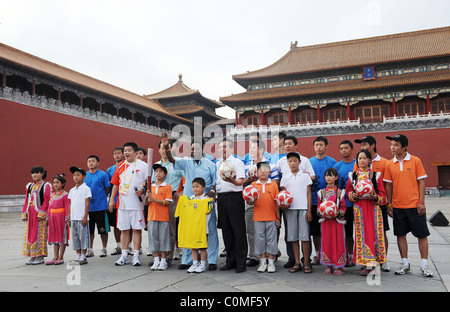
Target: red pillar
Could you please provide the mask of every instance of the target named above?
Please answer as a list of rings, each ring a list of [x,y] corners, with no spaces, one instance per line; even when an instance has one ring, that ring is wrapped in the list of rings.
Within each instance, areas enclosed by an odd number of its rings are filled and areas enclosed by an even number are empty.
[[[394,114],[396,117],[397,113],[396,102],[395,98],[392,98],[392,110],[391,117],[394,117]]]
[[[426,99],[426,112],[427,114],[431,112],[431,106],[429,94],[427,94]]]
[[[238,112],[236,110],[235,112],[235,126],[238,126],[239,122]]]
[[[320,122],[322,121],[320,107],[320,105],[317,105],[317,121]]]
[[[352,120],[351,111],[350,102],[347,102],[347,119]]]
[[[292,116],[291,107],[289,107],[288,116],[288,123],[291,124],[292,124]]]
[[[261,111],[261,125],[265,125],[264,118],[264,113],[262,109]]]
[[[34,79],[33,78],[32,91],[32,95],[35,95],[36,91],[36,83]]]
[[[61,88],[58,88],[58,93],[57,100],[60,101],[61,101]]]
[[[3,73],[3,79],[2,86],[5,87],[6,85],[6,71],[4,68]]]
[[[80,107],[83,108],[83,95],[80,95]]]

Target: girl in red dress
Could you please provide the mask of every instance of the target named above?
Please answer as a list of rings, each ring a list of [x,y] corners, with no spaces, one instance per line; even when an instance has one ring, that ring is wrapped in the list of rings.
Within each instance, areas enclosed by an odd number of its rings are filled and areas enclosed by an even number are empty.
[[[334,168],[328,168],[325,173],[325,180],[328,186],[318,192],[318,202],[317,207],[320,207],[321,203],[327,201],[331,201],[335,203],[338,209],[338,213],[332,218],[325,217],[321,216],[319,222],[321,226],[321,240],[320,263],[326,266],[324,274],[329,275],[329,274],[340,275],[344,273],[343,267],[345,266],[347,259],[347,255],[344,226],[345,222],[344,217],[346,209],[345,198],[344,200],[345,191],[338,189],[337,185],[338,177],[338,171]]]
[[[26,263],[34,265],[44,263],[43,257],[47,257],[47,229],[46,222],[50,196],[51,196],[51,188],[50,184],[44,181],[47,173],[42,166],[36,166],[31,169],[31,175],[33,182],[27,184],[25,202],[22,209],[22,221],[26,222],[25,229],[23,251],[23,255],[30,258]]]
[[[63,189],[66,184],[65,174],[57,174],[52,180],[53,192],[49,204],[49,219],[48,228],[49,226],[48,244],[54,246],[54,258],[51,260],[45,263],[49,265],[54,264],[56,265],[64,263],[64,253],[67,246],[69,246],[69,240],[68,213],[70,200],[68,198],[68,193]]]
[[[370,169],[370,165],[372,158],[370,152],[362,150],[356,154],[357,164],[359,169],[352,174],[347,183],[346,190],[349,200],[354,202],[355,241],[353,262],[362,266],[361,271],[361,275],[366,276],[374,269],[377,263],[381,264],[386,262],[386,254],[382,213],[379,205],[386,205],[386,196],[382,180],[379,173],[374,172]],[[359,181],[366,181],[372,183],[373,192],[366,195],[358,195],[355,189]]]

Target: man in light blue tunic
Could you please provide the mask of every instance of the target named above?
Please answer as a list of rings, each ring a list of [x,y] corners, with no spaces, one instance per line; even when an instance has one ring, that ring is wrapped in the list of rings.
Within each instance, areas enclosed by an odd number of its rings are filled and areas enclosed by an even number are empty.
[[[192,181],[199,176],[205,180],[205,194],[209,197],[215,198],[215,192],[214,188],[216,183],[216,167],[214,163],[203,156],[202,150],[203,151],[204,140],[201,144],[194,140],[191,145],[191,158],[180,158],[174,159],[169,148],[169,139],[166,133],[163,133],[161,141],[161,146],[165,149],[168,160],[173,164],[174,164],[173,169],[183,170],[185,179],[185,184],[183,194],[190,197],[194,194],[192,188]],[[213,270],[217,269],[217,261],[219,248],[218,233],[217,235],[216,214],[215,209],[212,209],[210,219],[208,223],[208,230],[209,232],[207,240],[208,244],[207,250],[208,270]],[[192,251],[189,249],[184,249],[181,264],[177,267],[180,269],[188,269],[192,264]]]

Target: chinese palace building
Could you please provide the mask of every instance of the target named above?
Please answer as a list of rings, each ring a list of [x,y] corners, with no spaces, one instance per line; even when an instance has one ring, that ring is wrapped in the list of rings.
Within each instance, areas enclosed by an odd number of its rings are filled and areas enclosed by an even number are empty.
[[[68,183],[66,190],[71,189],[73,182],[69,170],[70,166],[78,166],[87,169],[86,160],[89,155],[94,154],[100,157],[100,169],[104,171],[114,163],[113,148],[122,145],[126,142],[132,141],[145,148],[153,148],[155,161],[160,157],[156,150],[162,131],[170,131],[175,125],[185,125],[192,129],[194,124],[189,120],[174,114],[155,101],[37,57],[0,43],[0,111],[3,148],[1,152],[2,164],[1,169],[4,182],[0,184],[0,195],[25,194],[25,185],[31,181],[30,169],[37,164],[47,169],[47,181],[51,181],[56,173],[66,173]]]
[[[378,153],[389,159],[393,158],[385,136],[397,133],[405,134],[409,139],[408,151],[422,159],[428,175],[427,187],[450,189],[450,76],[450,27],[439,28],[370,38],[299,47],[297,42],[291,44],[290,50],[280,59],[268,67],[233,76],[233,80],[244,88],[245,92],[219,98],[222,102],[236,110],[235,133],[246,134],[256,131],[270,132],[283,131],[300,139],[300,152],[308,157],[314,156],[312,142],[316,136],[327,136],[330,143],[326,153],[338,161],[341,159],[338,150],[339,143],[346,138],[352,141],[365,135],[373,135],[377,140]],[[359,144],[355,144],[355,150],[359,149]]]
[[[181,73],[178,77],[179,78],[178,82],[172,86],[164,90],[154,94],[144,95],[145,98],[157,101],[166,109],[170,112],[181,117],[194,121],[194,117],[201,117],[203,126],[216,122],[225,118],[216,114],[214,110],[225,106],[224,104],[205,97],[201,94],[199,90],[194,90],[190,88],[183,82]]]

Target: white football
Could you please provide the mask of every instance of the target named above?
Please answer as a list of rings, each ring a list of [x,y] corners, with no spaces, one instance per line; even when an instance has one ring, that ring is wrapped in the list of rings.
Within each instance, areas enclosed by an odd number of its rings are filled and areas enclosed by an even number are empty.
[[[236,176],[236,170],[235,165],[229,162],[225,162],[221,164],[219,168],[219,174],[222,179],[231,178]]]
[[[247,173],[247,177],[249,178],[253,178],[257,176],[257,166],[255,165],[251,165],[248,170]]]

